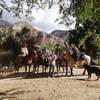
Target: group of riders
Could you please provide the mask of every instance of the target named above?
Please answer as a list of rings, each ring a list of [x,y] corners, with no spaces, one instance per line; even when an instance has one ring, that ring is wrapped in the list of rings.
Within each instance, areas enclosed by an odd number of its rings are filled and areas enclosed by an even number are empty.
[[[84,59],[84,57],[85,53],[79,51],[79,49],[74,45],[76,44],[70,44],[70,45],[66,42],[64,42],[64,46],[63,49],[61,48],[59,44],[56,44],[56,45],[55,49],[50,52],[48,48],[45,47],[43,50],[41,50],[33,48],[34,49],[30,52],[34,52],[36,54],[42,53],[42,54],[45,58],[48,57],[49,61],[49,75],[53,77],[54,73],[54,69],[56,66],[56,60],[58,56],[59,55],[61,55],[59,54],[63,51],[61,50],[67,51],[65,52],[69,51],[70,54],[76,62],[77,60],[82,59],[80,60]],[[28,47],[27,49],[27,44],[25,43],[23,43],[20,49],[20,53],[21,52],[18,56],[24,58],[29,55],[29,52],[30,54]]]

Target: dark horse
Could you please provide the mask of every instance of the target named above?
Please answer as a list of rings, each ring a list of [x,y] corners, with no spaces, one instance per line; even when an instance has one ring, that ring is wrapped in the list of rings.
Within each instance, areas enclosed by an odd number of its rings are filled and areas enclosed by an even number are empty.
[[[17,56],[15,60],[15,68],[17,71],[18,72],[19,72],[19,68],[23,66],[25,67],[25,72],[27,72],[27,65],[29,67],[28,72],[30,72],[30,68],[33,63],[33,61],[34,55],[31,53],[30,53],[26,56]]]
[[[38,52],[38,70],[39,72],[39,67],[41,64],[42,68],[42,73],[44,73],[45,71],[45,74],[49,64],[48,56],[43,54],[42,53],[41,51],[39,54]]]

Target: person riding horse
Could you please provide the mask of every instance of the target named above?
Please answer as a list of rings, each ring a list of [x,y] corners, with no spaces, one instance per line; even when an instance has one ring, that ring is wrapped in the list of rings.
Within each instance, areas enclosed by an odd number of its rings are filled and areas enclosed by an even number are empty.
[[[80,60],[84,60],[85,58],[86,53],[84,52],[80,52],[79,60],[80,58]]]
[[[71,47],[70,45],[72,52],[72,56],[76,61],[79,60],[79,51],[77,47],[76,48],[75,44],[71,44]]]
[[[23,67],[21,66],[26,65],[27,61],[25,61],[29,58],[28,57],[29,52],[27,47],[25,43],[24,42],[21,46],[19,51],[21,52],[16,56],[14,64],[15,64],[15,68],[17,71],[18,72],[19,71],[19,67]]]
[[[27,47],[26,44],[23,44],[21,48],[21,56],[25,57],[26,56],[27,56],[29,52]]]
[[[61,48],[59,44],[56,44],[55,49],[55,54],[58,55],[60,54],[61,50]]]
[[[27,67],[29,67],[28,73],[29,71],[30,73],[30,68],[32,64],[35,70],[35,67],[36,69],[38,54],[37,56],[37,52],[33,47],[29,52],[27,47],[26,44],[23,44],[20,49],[21,53],[20,51],[20,55],[17,56],[15,62],[15,68],[17,71],[18,72],[19,71],[19,67],[20,67],[24,66],[25,68],[25,73],[27,71]],[[34,70],[33,69],[33,71],[34,71]]]
[[[79,49],[74,45],[76,44],[73,44],[69,45],[68,43],[64,42],[65,48],[66,46],[66,51],[70,51],[69,52],[71,55],[75,60],[75,61],[79,60],[80,56],[79,53],[80,53]]]

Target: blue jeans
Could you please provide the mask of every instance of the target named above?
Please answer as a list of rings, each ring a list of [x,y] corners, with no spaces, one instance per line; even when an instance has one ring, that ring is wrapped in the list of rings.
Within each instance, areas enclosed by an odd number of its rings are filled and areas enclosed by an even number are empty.
[[[51,64],[49,66],[49,76],[54,77],[54,66],[55,65]]]

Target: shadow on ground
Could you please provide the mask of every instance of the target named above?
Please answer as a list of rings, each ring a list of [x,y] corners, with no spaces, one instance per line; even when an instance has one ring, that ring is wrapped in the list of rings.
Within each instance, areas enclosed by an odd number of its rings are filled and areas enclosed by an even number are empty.
[[[3,76],[1,73],[0,78],[1,79],[6,79],[10,78],[23,79],[30,79],[33,78],[31,79],[42,78],[48,78],[49,74],[47,73],[37,73],[29,72],[31,73],[26,72],[28,73],[23,72],[15,73],[17,72],[13,72],[11,73],[5,74],[4,72]],[[75,75],[71,76],[68,74],[68,76],[65,75],[65,73],[60,73],[60,74],[59,76],[56,72],[54,78],[64,77],[69,77],[70,78],[71,77],[71,79],[76,79],[72,77],[83,76],[82,74],[78,75],[74,74]],[[85,79],[79,79],[75,78],[77,79],[75,80],[86,81]]]
[[[15,99],[18,100],[16,96],[16,95],[21,94],[32,92],[33,91],[26,90],[28,91],[20,90],[20,88],[12,88],[14,89],[5,90],[7,91],[0,92],[0,100],[5,100],[3,99],[7,100],[10,99],[8,100],[12,99],[11,100]]]
[[[44,78],[48,77],[48,73],[37,73],[29,72],[31,73],[26,72],[28,73],[22,72],[18,72],[20,73],[10,73],[6,75],[2,75],[1,74],[0,79],[13,78],[20,78],[24,79],[37,78]]]

